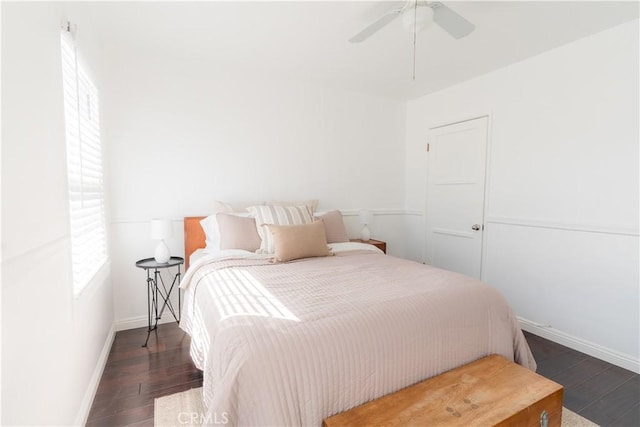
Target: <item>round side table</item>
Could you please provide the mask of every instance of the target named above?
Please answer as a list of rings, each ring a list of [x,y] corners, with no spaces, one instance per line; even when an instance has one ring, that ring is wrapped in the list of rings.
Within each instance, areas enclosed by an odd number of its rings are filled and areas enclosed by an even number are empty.
[[[159,319],[161,318],[165,308],[168,308],[175,320],[179,323],[181,316],[181,295],[180,290],[175,284],[179,286],[181,274],[181,266],[184,262],[183,257],[171,257],[168,262],[161,263],[156,262],[154,258],[147,258],[139,260],[135,263],[136,267],[146,270],[147,276],[148,328],[148,332],[146,340],[142,347],[146,347],[152,331],[157,329]],[[177,271],[168,290],[161,275],[161,270],[177,266]],[[170,299],[171,294],[174,288],[178,288],[178,316],[176,314]],[[159,311],[159,304],[162,304]],[[155,316],[155,321],[151,318]]]

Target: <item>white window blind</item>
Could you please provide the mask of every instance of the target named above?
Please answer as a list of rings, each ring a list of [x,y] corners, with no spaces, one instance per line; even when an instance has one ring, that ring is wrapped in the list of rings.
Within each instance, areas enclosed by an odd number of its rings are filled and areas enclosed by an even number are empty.
[[[104,192],[103,187],[102,154],[100,136],[98,98],[97,90],[79,63],[74,42],[67,32],[63,31],[61,38],[65,120],[70,213],[73,285],[75,295],[79,295],[107,260]]]

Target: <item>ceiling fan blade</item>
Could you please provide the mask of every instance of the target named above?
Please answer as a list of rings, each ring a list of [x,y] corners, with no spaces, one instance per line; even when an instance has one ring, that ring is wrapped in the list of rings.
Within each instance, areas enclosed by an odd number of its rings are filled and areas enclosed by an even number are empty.
[[[450,8],[439,2],[433,2],[428,4],[434,11],[433,21],[455,38],[458,39],[465,37],[475,30],[475,25],[470,22],[460,15],[455,12]]]
[[[348,40],[353,43],[359,43],[365,40],[399,16],[404,10],[406,7],[407,6],[391,11],[386,14],[357,34]]]

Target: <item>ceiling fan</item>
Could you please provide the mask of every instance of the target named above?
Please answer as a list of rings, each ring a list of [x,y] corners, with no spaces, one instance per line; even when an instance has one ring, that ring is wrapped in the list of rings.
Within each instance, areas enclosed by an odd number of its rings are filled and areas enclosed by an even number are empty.
[[[470,34],[475,29],[475,25],[440,2],[435,2],[420,0],[408,0],[402,7],[392,10],[365,28],[350,39],[349,42],[354,43],[359,43],[364,41],[398,17],[406,13],[414,12],[408,16],[413,21],[414,31],[417,26],[418,13],[422,14],[421,21],[429,23],[434,22],[456,39],[462,38]]]

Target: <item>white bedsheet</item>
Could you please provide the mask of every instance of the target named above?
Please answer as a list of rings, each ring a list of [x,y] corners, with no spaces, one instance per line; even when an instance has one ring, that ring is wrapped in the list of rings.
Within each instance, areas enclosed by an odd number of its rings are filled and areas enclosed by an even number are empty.
[[[191,266],[195,264],[199,259],[209,254],[207,252],[204,248],[199,248],[194,251],[189,257],[189,265]]]
[[[212,251],[205,248],[198,248],[189,257],[190,266],[194,266],[194,264],[202,258],[208,257],[209,259],[216,258],[238,257],[243,258],[255,258],[255,255],[260,259],[268,259],[272,256],[266,254],[255,254],[254,253],[238,249],[234,250],[224,250]],[[338,253],[353,250],[366,250],[380,253],[384,253],[382,251],[373,245],[359,242],[347,242],[343,243],[336,243],[327,245],[333,253]]]

